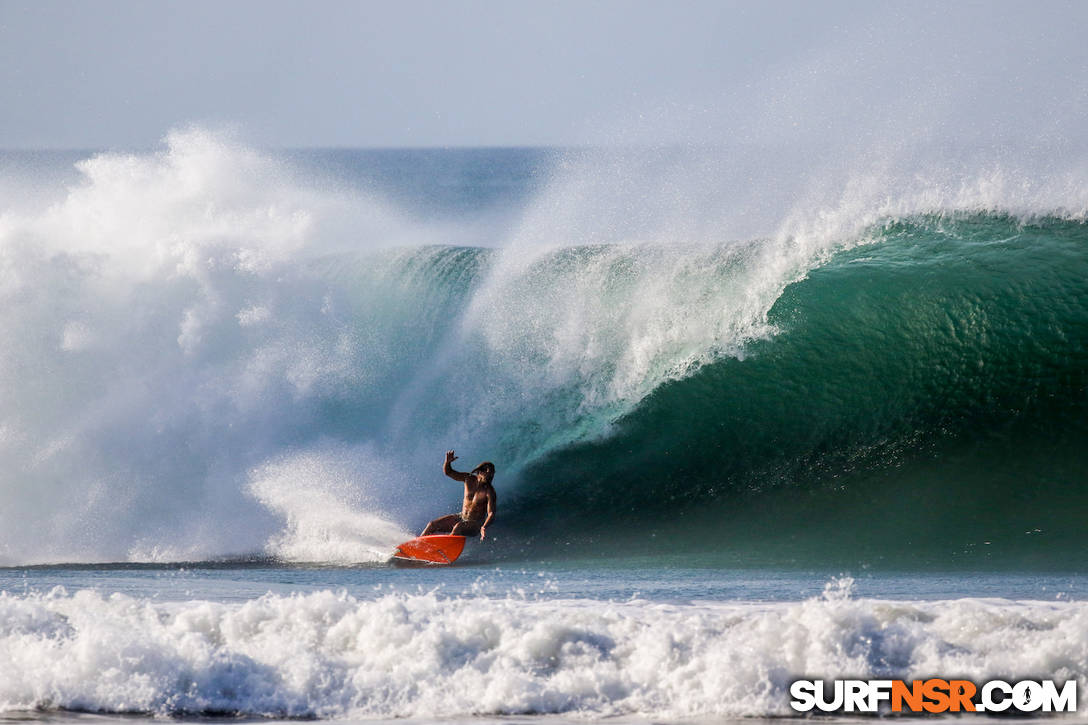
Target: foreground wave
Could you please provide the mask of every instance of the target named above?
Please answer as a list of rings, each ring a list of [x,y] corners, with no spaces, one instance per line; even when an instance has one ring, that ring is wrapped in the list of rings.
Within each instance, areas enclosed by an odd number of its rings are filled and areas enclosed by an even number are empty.
[[[1039,677],[1088,683],[1088,603],[967,599],[934,603],[853,599],[850,579],[830,582],[823,596],[792,604],[725,603],[673,605],[634,601],[498,599],[391,594],[367,601],[329,591],[290,597],[268,596],[238,604],[195,601],[172,603],[85,591],[22,595],[0,594],[0,659],[10,664],[0,678],[0,712],[40,708],[114,713],[219,714],[278,717],[448,717],[460,715],[566,713],[660,717],[789,715],[788,683],[807,674],[912,678],[952,672],[976,681]]]

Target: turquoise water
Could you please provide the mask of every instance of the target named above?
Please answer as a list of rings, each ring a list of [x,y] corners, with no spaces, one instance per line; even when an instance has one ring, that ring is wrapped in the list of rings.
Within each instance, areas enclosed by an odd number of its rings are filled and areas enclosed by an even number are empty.
[[[425,590],[444,598],[475,596],[497,599],[515,596],[534,601],[577,598],[604,602],[636,600],[683,605],[706,601],[760,602],[797,602],[820,596],[829,582],[852,577],[856,593],[872,598],[926,601],[937,601],[964,597],[1051,601],[1079,601],[1088,596],[1088,579],[1084,573],[917,571],[849,571],[778,568],[724,568],[692,557],[616,559],[574,559],[554,561],[511,561],[501,566],[486,562],[486,554],[470,552],[460,566],[445,568],[406,569],[379,563],[351,568],[251,563],[148,565],[130,564],[38,567],[30,569],[6,569],[0,572],[0,590],[15,595],[50,592],[55,586],[71,590],[87,589],[167,602],[200,599],[221,602],[243,602],[269,594],[287,596],[331,590],[345,592],[358,599],[371,600],[396,592],[411,595]]]

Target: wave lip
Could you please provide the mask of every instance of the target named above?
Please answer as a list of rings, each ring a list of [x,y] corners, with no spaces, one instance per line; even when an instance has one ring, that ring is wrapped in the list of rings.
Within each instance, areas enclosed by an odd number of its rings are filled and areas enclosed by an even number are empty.
[[[729,603],[670,605],[640,601],[614,602],[390,595],[367,601],[327,591],[291,597],[269,595],[239,605],[196,601],[172,604],[85,591],[0,597],[0,659],[7,663],[0,678],[0,712],[33,708],[164,715],[225,713],[279,717],[407,717],[563,713],[660,717],[789,715],[788,684],[799,677],[922,677],[944,672],[973,679],[1044,677],[1088,683],[1088,605],[1075,602],[1054,603],[969,599],[923,603],[852,598],[849,580],[830,584],[822,597],[791,604]]]
[[[746,342],[738,356],[718,355],[653,389],[612,424],[607,439],[579,441],[527,465],[517,512],[527,522],[580,519],[603,541],[605,526],[625,539],[624,547],[648,545],[626,531],[657,531],[658,540],[693,547],[827,561],[920,561],[1068,567],[1085,545],[1084,528],[1077,515],[1085,505],[1085,394],[1088,384],[1087,225],[1055,217],[1028,222],[1006,214],[951,214],[885,219],[775,295],[763,320],[775,334]],[[578,499],[577,511],[562,503]]]

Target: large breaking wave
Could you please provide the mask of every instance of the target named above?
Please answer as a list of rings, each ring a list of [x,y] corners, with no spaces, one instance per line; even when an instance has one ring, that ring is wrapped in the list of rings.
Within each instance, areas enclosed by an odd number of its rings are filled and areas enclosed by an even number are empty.
[[[317,181],[291,164],[196,129],[172,135],[161,153],[95,155],[78,163],[78,177],[30,195],[26,178],[4,179],[7,198],[0,220],[0,431],[0,562],[192,559],[261,552],[296,561],[379,560],[410,530],[458,501],[438,472],[442,451],[453,446],[469,462],[496,460],[508,534],[528,526],[542,539],[567,538],[572,527],[590,540],[616,528],[643,531],[678,519],[692,545],[721,545],[720,515],[732,511],[732,536],[766,529],[768,517],[793,534],[817,523],[901,542],[906,535],[962,550],[1018,531],[1062,546],[1082,541],[1069,516],[1084,496],[1086,293],[1085,188],[1075,162],[1047,175],[1011,166],[858,176],[849,165],[809,178],[752,189],[730,179],[750,179],[760,156],[725,162],[712,150],[567,155],[542,190],[525,199],[519,222],[482,245],[480,219],[460,224],[411,214],[375,191]],[[985,501],[960,537],[962,517],[935,503],[951,496]],[[896,506],[917,512],[886,527],[875,513]]]

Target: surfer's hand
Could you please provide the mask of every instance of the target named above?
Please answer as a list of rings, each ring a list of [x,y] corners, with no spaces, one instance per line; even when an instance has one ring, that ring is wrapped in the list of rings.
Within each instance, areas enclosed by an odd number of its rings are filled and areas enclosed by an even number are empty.
[[[480,534],[480,539],[481,541],[485,539],[485,533],[486,529],[483,527],[481,527]]]
[[[454,450],[447,450],[445,457],[445,463],[449,464],[450,463],[455,460],[457,460],[457,456],[455,454]]]

